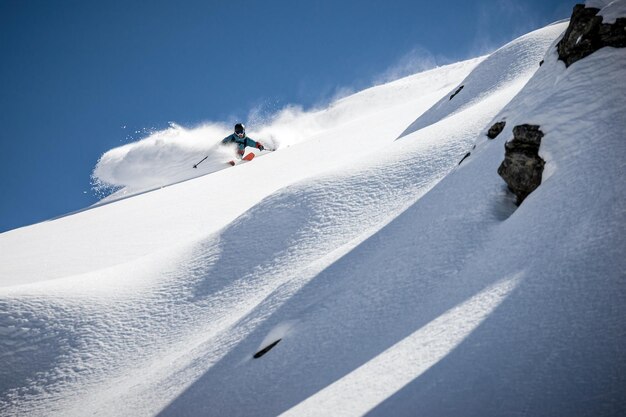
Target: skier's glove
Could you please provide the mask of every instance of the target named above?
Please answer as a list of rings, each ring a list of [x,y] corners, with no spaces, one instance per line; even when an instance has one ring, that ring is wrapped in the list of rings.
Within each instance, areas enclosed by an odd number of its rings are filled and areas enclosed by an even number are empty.
[[[263,145],[259,143],[257,143],[257,148],[261,151],[263,151],[265,149]]]

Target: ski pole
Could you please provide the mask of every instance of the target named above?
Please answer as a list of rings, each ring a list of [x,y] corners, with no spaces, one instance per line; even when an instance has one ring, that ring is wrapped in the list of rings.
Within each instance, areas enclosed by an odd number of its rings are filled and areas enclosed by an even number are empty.
[[[208,158],[208,155],[203,158],[203,159],[193,166],[193,168],[197,168],[198,165]]]

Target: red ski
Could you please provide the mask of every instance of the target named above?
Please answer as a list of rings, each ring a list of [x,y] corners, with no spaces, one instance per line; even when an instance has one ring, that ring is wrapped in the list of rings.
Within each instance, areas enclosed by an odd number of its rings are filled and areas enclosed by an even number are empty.
[[[250,152],[242,158],[242,161],[251,161],[255,156],[255,154],[251,152]],[[231,166],[234,166],[236,164],[235,160],[232,160],[228,162]]]

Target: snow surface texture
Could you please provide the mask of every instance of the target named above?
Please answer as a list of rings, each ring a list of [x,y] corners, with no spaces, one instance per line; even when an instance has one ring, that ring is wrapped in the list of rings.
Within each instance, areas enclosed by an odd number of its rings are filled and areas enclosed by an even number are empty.
[[[626,3],[622,0],[589,0],[585,3],[585,7],[590,8],[596,8],[601,10],[598,15],[603,17],[602,23],[607,24],[613,24],[618,17],[626,17]]]
[[[326,121],[291,144],[255,161],[65,217],[0,235],[0,359],[0,415],[155,415],[170,416],[375,415],[473,416],[496,415],[624,415],[626,375],[624,318],[626,314],[625,203],[623,132],[626,128],[625,50],[604,48],[566,69],[553,48],[567,24],[555,24],[522,37],[489,56],[428,71],[342,99],[325,110],[297,116]],[[538,123],[545,134],[540,152],[547,161],[543,184],[518,207],[496,172],[514,124]],[[506,128],[495,141],[486,139],[487,128],[505,118]],[[281,342],[258,360],[252,355],[280,338]],[[240,183],[251,177],[259,184],[241,191]],[[451,101],[448,96],[462,83],[466,87]],[[456,165],[475,143],[470,157]]]

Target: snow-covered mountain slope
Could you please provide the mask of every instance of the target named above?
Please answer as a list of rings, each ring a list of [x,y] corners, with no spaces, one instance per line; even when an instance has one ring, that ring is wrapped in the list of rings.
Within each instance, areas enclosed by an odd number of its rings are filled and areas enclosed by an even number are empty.
[[[248,163],[47,222],[0,235],[0,358],[0,415],[297,415],[620,415],[626,408],[621,389],[626,379],[623,320],[626,315],[625,206],[624,165],[625,50],[605,48],[565,69],[553,46],[567,24],[561,22],[526,35],[486,57],[436,69],[350,96],[314,113],[286,114],[258,131],[280,145],[279,150]],[[514,124],[538,123],[545,134],[540,152],[547,162],[543,183],[518,209],[497,171]],[[110,160],[128,167],[155,154],[164,162],[176,160],[176,146],[162,139],[137,144],[132,160]],[[142,179],[141,161],[126,184],[131,194],[155,184]],[[507,120],[505,131],[493,141],[483,136],[493,121]],[[157,176],[169,183],[181,180],[178,167]],[[275,347],[257,360],[252,355],[278,340]],[[290,130],[300,135],[289,144]],[[470,149],[472,156],[457,164]],[[464,89],[450,100],[460,84]]]
[[[12,249],[12,256],[0,265],[0,285],[11,285],[75,275],[130,262],[158,251],[171,251],[177,246],[202,239],[224,227],[266,197],[291,184],[332,171],[343,171],[366,156],[389,146],[405,125],[469,73],[481,59],[477,59],[434,70],[362,92],[336,103],[327,110],[301,117],[316,120],[304,122],[292,117],[279,116],[275,124],[261,129],[269,135],[292,137],[303,134],[302,125],[317,127],[304,129],[312,134],[299,142],[247,164],[232,168],[225,163],[234,155],[222,155],[222,170],[200,178],[112,204],[81,212],[75,215],[5,233],[0,243],[2,252]],[[185,139],[181,145],[176,142],[180,128],[174,128],[132,145],[108,153],[127,152],[129,147],[134,147],[134,157],[111,168],[135,172],[137,177],[130,185],[132,192],[146,191],[140,186],[154,179],[153,169],[164,168],[158,176],[167,180],[165,184],[180,180],[182,174],[177,169],[177,159],[190,139]],[[208,128],[203,127],[186,133],[186,137],[194,138],[203,143]],[[187,175],[196,175],[192,166],[205,154],[197,152],[186,166]],[[148,168],[144,159],[160,154]],[[225,133],[215,133],[214,142],[221,140]],[[395,96],[399,97],[398,103],[391,105]],[[368,109],[368,103],[377,110]],[[38,259],[37,263],[29,262],[34,258]]]

